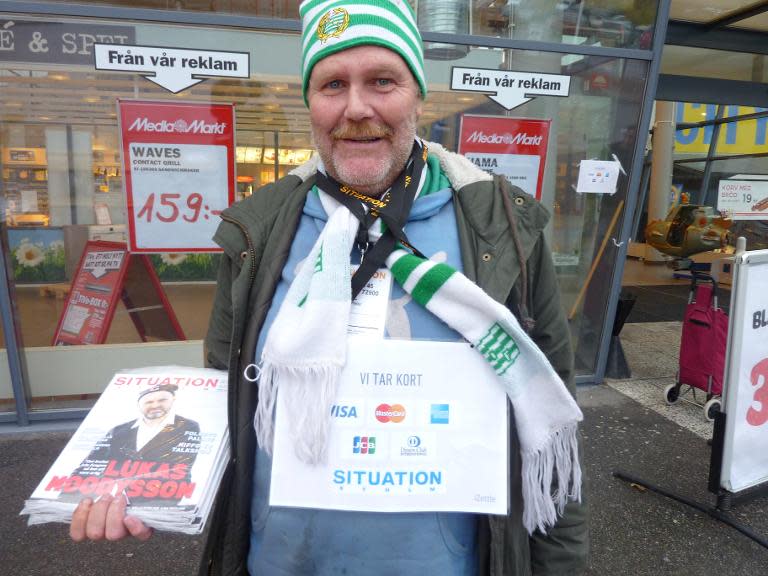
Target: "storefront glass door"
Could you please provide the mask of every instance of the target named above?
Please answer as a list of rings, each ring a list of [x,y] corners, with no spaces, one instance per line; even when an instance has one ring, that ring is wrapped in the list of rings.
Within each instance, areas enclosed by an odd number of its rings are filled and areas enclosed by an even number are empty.
[[[33,409],[88,407],[117,367],[173,363],[202,364],[202,344],[215,288],[216,254],[196,253],[151,254],[150,259],[184,335],[185,341],[144,341],[123,302],[119,304],[103,345],[51,346],[87,240],[125,241],[128,233],[125,177],[117,115],[117,100],[234,104],[236,200],[283,175],[309,158],[313,150],[308,113],[301,94],[298,34],[169,24],[4,14],[0,20],[7,46],[34,39],[39,51],[0,52],[0,138],[5,226],[8,230],[10,259]],[[545,234],[553,253],[577,357],[577,373],[587,376],[596,372],[615,263],[619,229],[627,199],[635,140],[638,133],[651,60],[594,55],[427,42],[426,73],[430,87],[418,133],[452,151],[462,151],[483,169],[503,174],[538,198],[553,215]],[[250,68],[248,78],[209,78],[174,94],[139,74],[94,69],[93,48],[86,35],[109,39],[113,43],[198,50],[231,50],[249,53]],[[489,97],[487,91],[458,90],[452,82],[453,66],[513,73],[533,71],[552,75],[569,86],[562,95],[538,95],[510,108]],[[579,184],[585,160],[618,162],[623,169],[614,187],[594,189]],[[498,157],[466,146],[488,143],[490,137],[515,145]],[[559,43],[573,26],[564,19],[541,40]],[[520,10],[517,29],[522,35],[527,21],[534,35],[535,19],[524,20]],[[474,120],[482,127],[468,131]],[[590,34],[600,36],[593,25]]]

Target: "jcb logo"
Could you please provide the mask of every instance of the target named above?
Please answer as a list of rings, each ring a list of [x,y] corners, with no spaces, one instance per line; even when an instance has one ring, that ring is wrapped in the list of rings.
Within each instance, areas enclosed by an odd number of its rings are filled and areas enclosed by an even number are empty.
[[[367,454],[371,455],[375,454],[376,448],[376,437],[355,436],[353,440],[353,454]]]

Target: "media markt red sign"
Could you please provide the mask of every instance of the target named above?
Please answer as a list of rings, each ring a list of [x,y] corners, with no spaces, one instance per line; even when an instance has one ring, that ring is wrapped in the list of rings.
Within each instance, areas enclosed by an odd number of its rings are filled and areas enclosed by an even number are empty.
[[[491,173],[505,176],[510,183],[517,186],[537,199],[541,199],[541,188],[545,166],[550,124],[550,120],[523,119],[499,116],[463,115],[461,123],[459,152],[482,169]]]
[[[213,252],[221,250],[211,241],[219,220],[219,213],[234,201],[235,178],[234,131],[234,110],[233,105],[125,100],[118,101],[125,181],[130,251],[141,253],[164,252]]]

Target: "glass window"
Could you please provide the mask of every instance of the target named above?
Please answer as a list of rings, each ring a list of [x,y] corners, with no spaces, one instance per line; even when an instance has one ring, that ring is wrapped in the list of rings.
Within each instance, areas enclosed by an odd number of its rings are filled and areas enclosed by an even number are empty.
[[[135,8],[153,9],[175,11],[213,12],[224,13],[242,14],[251,16],[286,19],[298,19],[298,9],[299,1],[295,0],[82,0],[81,3],[88,3]],[[55,2],[65,2],[68,0],[49,0]]]
[[[582,194],[575,192],[581,160],[611,159],[614,153],[626,169],[630,167],[641,112],[643,87],[647,78],[647,62],[473,47],[458,63],[426,60],[426,73],[430,83],[430,93],[425,104],[422,135],[453,150],[458,148],[462,117],[472,115],[498,117],[500,126],[507,119],[531,119],[549,121],[549,137],[542,177],[541,202],[553,213],[547,232],[555,260],[565,309],[569,320],[576,349],[577,370],[581,375],[594,373],[615,260],[616,247],[611,238],[617,239],[626,196],[629,176],[621,176],[616,194]],[[571,88],[568,98],[537,98],[509,112],[483,94],[449,91],[450,65],[503,70],[534,70],[570,76]]]
[[[416,12],[419,27],[422,31],[452,34],[470,34],[507,38],[614,47],[650,49],[658,4],[657,0],[408,0]],[[282,19],[299,19],[299,0],[111,0],[83,0],[94,4],[174,11],[210,12]],[[439,45],[426,48],[438,54],[447,47]],[[466,47],[454,46],[452,54],[466,53]]]
[[[126,191],[116,110],[117,99],[130,99],[235,104],[236,113],[236,199],[249,195],[254,188],[275,180],[308,158],[311,153],[307,111],[303,103],[298,75],[299,47],[297,36],[262,34],[224,29],[206,29],[203,35],[199,28],[74,19],[59,20],[7,15],[0,20],[0,29],[15,32],[15,41],[39,33],[39,40],[49,40],[46,53],[17,52],[12,58],[0,51],[0,151],[4,224],[8,227],[12,271],[34,409],[79,406],[90,403],[117,367],[175,363],[197,365],[203,364],[202,344],[213,299],[219,255],[206,253],[151,254],[150,261],[186,339],[178,342],[149,336],[135,323],[135,307],[121,297],[102,346],[51,347],[87,240],[126,241]],[[92,41],[82,39],[85,35],[118,38],[120,43],[202,49],[250,48],[252,68],[249,80],[209,79],[176,96],[138,75],[96,71],[93,66]],[[281,56],[268,59],[261,57],[268,52]]]
[[[722,124],[716,146],[715,155],[745,155],[763,153],[768,153],[768,140],[766,134],[768,130],[768,116],[763,116],[758,118],[738,120]],[[728,112],[727,117],[762,112],[766,112],[766,108],[758,108],[743,106],[728,106]]]
[[[236,113],[236,170],[238,199],[281,176],[308,157],[312,149],[308,112],[303,102],[299,75],[300,47],[297,35],[227,29],[81,19],[50,20],[19,15],[13,20],[15,30],[40,31],[43,38],[82,38],[83,34],[128,38],[124,43],[184,48],[249,50],[252,58],[249,79],[208,79],[175,95],[138,75],[94,70],[88,42],[69,52],[51,42],[48,53],[28,53],[0,67],[0,140],[5,221],[11,234],[15,286],[34,408],[87,404],[102,388],[116,367],[175,363],[202,364],[202,343],[215,290],[216,254],[151,255],[152,264],[187,340],[144,342],[125,303],[120,302],[103,346],[50,347],[87,239],[126,241],[125,182],[120,154],[116,99],[129,99],[234,104]],[[483,94],[450,91],[450,68],[458,62],[426,59],[426,72],[431,86],[418,132],[456,151],[463,117],[470,114],[547,121],[549,138],[541,173],[541,201],[554,213],[548,232],[577,349],[579,372],[594,373],[614,263],[614,243],[626,193],[627,177],[621,176],[616,194],[576,194],[580,160],[617,158],[629,170],[649,62],[471,47],[458,63],[468,66],[508,70],[535,70],[570,76],[569,97],[539,97],[509,112]]]
[[[3,416],[9,416],[15,412],[15,401],[10,376],[3,325],[0,322],[0,423]]]
[[[673,168],[672,191],[670,195],[670,200],[671,204],[677,203],[680,199],[682,193],[687,194],[690,202],[696,202],[699,196],[703,180],[706,162],[701,161],[697,162],[674,162]]]
[[[762,116],[768,109],[757,107],[734,105],[725,105],[723,109],[723,118],[738,118],[734,121],[721,123],[714,155],[738,155],[768,153],[768,116]],[[675,159],[706,156],[715,132],[715,125],[711,123],[699,126],[693,126],[677,130],[675,144]],[[676,107],[676,124],[684,123],[697,124],[703,122],[710,122],[716,119],[718,106],[713,104],[687,103],[678,103]],[[738,119],[748,115],[759,115],[755,117]]]
[[[519,40],[532,40],[615,47],[650,49],[658,1],[599,0],[472,0],[471,29],[473,34],[512,38]],[[432,21],[438,22],[445,28],[447,21],[446,15],[450,13],[456,21],[461,13],[466,17],[468,12],[466,0],[419,0],[419,27],[426,31],[438,31]],[[460,29],[452,32],[461,33]]]
[[[735,105],[725,105],[722,109],[724,119],[734,119],[721,123],[709,170],[709,178],[705,180],[706,158],[715,134],[715,124],[709,123],[717,118],[718,106],[694,103],[678,103],[676,107],[676,123],[706,123],[677,130],[675,144],[674,185],[689,194],[692,202],[705,204],[724,211],[735,219],[730,229],[734,237],[745,236],[748,241],[748,249],[759,249],[767,247],[768,220],[757,220],[754,214],[742,219],[746,213],[753,211],[755,205],[760,206],[761,198],[750,193],[732,194],[725,205],[720,203],[719,192],[721,182],[728,180],[768,180],[768,143],[766,135],[768,128],[768,119],[765,108]]]
[[[711,174],[705,203],[717,208],[720,183],[725,180],[768,180],[768,157],[756,157],[748,155],[744,155],[722,160],[713,161],[711,165]],[[740,236],[746,237],[747,243],[747,250],[755,250],[768,249],[768,217],[763,219],[755,219],[754,215],[747,219],[731,215],[735,218],[730,230],[734,239]],[[741,192],[738,199],[743,212],[749,212],[753,210],[765,210],[763,194]],[[757,188],[758,193],[763,188]]]

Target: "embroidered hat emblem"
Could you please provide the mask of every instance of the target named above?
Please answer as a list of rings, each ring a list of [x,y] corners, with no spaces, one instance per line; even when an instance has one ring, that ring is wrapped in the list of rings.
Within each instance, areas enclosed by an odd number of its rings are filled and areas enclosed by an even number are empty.
[[[324,44],[329,38],[339,37],[349,27],[350,17],[346,9],[339,7],[330,10],[321,18],[318,24],[316,33],[319,40]]]

